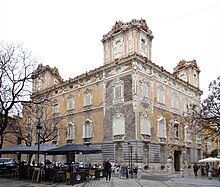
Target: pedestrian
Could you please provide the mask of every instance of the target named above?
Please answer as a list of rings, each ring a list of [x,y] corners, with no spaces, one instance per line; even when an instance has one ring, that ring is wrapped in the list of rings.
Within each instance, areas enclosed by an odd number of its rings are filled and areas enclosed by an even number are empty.
[[[220,182],[220,164],[219,162],[218,167],[219,179]]]
[[[205,174],[204,167],[205,167],[203,163],[201,166],[201,175],[204,176]]]
[[[197,164],[195,163],[193,166],[193,168],[195,176],[197,176],[197,173],[199,168]]]
[[[107,183],[110,182],[111,178],[112,166],[109,160],[109,159],[105,162],[105,166],[104,169],[105,167],[106,177],[106,181]]]

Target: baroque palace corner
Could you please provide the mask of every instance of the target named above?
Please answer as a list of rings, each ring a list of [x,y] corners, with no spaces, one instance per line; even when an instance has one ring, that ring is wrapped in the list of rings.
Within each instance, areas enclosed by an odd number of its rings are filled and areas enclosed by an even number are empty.
[[[102,66],[78,76],[65,81],[60,76],[57,68],[53,68],[40,64],[34,73],[34,77],[32,99],[37,101],[41,98],[47,98],[48,104],[40,107],[43,111],[45,121],[49,122],[51,128],[57,128],[54,132],[57,136],[51,143],[62,145],[69,143],[86,144],[89,146],[102,149],[102,154],[96,155],[88,155],[86,158],[88,162],[101,162],[105,159],[109,159],[116,164],[121,164],[125,163],[134,166],[140,166],[146,169],[170,171],[177,171],[181,168],[186,168],[202,157],[201,138],[199,134],[195,135],[190,127],[187,117],[191,104],[199,104],[202,93],[199,87],[199,76],[200,70],[195,59],[189,61],[181,60],[171,73],[165,70],[165,68],[152,62],[151,54],[153,37],[152,32],[147,25],[146,21],[142,19],[138,20],[134,19],[125,23],[119,20],[107,34],[103,35],[104,61]],[[36,122],[36,110],[28,110],[28,105],[23,112],[24,116],[24,125],[32,137],[32,141],[36,141],[34,133],[34,129]],[[78,160],[82,159],[82,155],[78,155]],[[51,122],[56,120],[56,124]]]

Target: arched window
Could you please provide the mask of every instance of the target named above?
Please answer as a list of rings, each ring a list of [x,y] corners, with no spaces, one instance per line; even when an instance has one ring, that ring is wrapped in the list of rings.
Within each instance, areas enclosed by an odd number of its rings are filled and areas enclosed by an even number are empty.
[[[75,137],[75,128],[73,123],[72,125],[71,121],[68,125],[68,132],[67,137],[69,140],[73,140]]]
[[[88,88],[85,92],[84,99],[84,106],[90,106],[92,103],[92,95],[90,90]]]
[[[67,110],[73,110],[74,108],[74,100],[72,96],[73,95],[69,95],[69,97],[67,99]]]
[[[59,109],[58,100],[55,99],[53,102],[53,112],[54,114],[59,113]]]
[[[83,127],[83,138],[91,138],[91,122],[88,120],[87,119]]]

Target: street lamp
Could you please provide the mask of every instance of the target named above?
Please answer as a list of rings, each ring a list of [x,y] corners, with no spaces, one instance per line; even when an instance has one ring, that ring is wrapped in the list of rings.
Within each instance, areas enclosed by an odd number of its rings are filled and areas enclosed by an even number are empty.
[[[38,141],[38,149],[37,162],[39,166],[39,160],[40,146],[40,132],[42,128],[42,127],[40,123],[41,112],[39,110],[37,113],[38,122],[36,126]]]
[[[133,148],[130,142],[128,142],[129,154],[129,164],[131,176],[132,179],[133,177],[133,173],[132,160],[132,150]]]

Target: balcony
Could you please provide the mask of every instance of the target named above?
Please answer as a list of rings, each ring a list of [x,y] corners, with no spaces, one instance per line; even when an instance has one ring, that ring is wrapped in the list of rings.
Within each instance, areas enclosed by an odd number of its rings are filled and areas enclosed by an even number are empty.
[[[159,144],[166,144],[166,138],[164,137],[159,137]]]
[[[84,144],[88,145],[92,143],[91,142],[92,138],[90,136],[89,138],[87,137],[85,138],[83,138],[83,140]]]
[[[115,142],[119,142],[124,141],[124,134],[120,134],[118,135],[113,135],[113,141]]]
[[[151,136],[147,134],[141,134],[142,140],[144,142],[150,142],[151,138]]]

